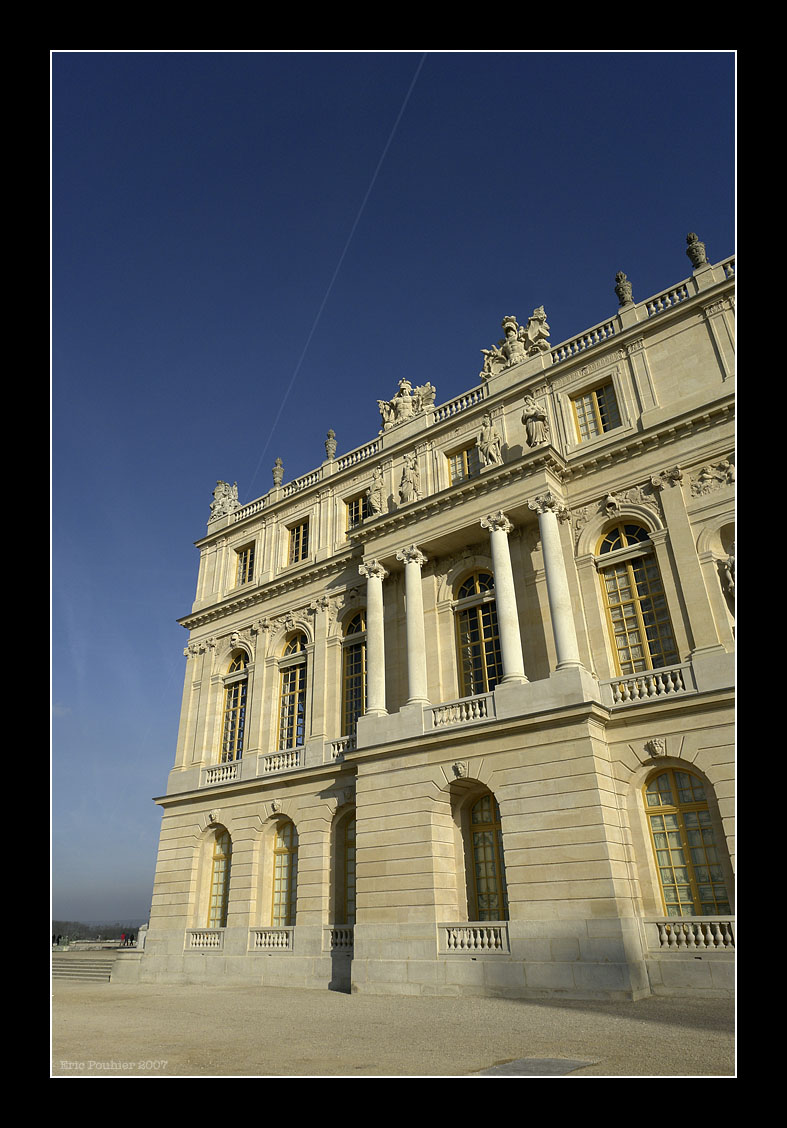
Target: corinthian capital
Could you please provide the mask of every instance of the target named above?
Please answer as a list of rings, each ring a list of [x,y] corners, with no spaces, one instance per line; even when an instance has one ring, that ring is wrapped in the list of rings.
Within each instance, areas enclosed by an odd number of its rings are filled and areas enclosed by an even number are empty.
[[[413,544],[403,549],[396,553],[396,559],[401,562],[408,563],[417,563],[420,567],[426,563],[427,559],[423,553],[419,550],[415,544]]]
[[[384,580],[388,577],[388,573],[382,565],[375,559],[371,559],[367,563],[359,565],[359,574],[366,579],[373,578]]]
[[[508,534],[513,530],[514,526],[501,510],[496,513],[489,515],[480,521],[481,527],[491,532],[501,530]]]
[[[568,512],[567,508],[557,496],[548,490],[544,495],[537,496],[536,498],[528,502],[528,507],[540,515],[549,512],[553,513],[558,518],[563,519],[567,518]]]

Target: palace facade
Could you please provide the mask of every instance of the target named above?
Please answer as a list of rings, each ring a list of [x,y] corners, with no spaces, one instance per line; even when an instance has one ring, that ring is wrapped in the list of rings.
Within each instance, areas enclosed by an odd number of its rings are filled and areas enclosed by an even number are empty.
[[[691,275],[645,301],[634,300],[626,275],[616,276],[617,311],[608,320],[554,347],[543,308],[522,324],[508,315],[473,388],[441,406],[434,387],[402,380],[391,400],[379,402],[381,431],[364,446],[340,456],[331,431],[321,466],[287,485],[278,459],[269,493],[240,505],[236,485],[217,483],[200,554],[196,601],[181,622],[188,634],[180,732],[166,792],[150,922],[144,953],[121,958],[117,973],[145,981],[238,982],[386,993],[636,999],[652,993],[728,994],[733,984],[734,913],[734,260],[712,263],[690,235]]]

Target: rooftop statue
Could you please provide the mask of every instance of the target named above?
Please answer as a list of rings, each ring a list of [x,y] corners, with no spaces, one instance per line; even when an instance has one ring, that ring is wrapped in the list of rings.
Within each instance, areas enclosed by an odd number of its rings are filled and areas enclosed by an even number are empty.
[[[614,289],[619,301],[619,306],[630,305],[633,301],[633,287],[625,272],[619,271],[616,274],[616,284]]]
[[[708,263],[706,252],[705,244],[701,241],[696,233],[690,232],[686,238],[687,246],[686,253],[689,258],[694,269]]]
[[[231,513],[241,507],[238,498],[238,492],[237,481],[232,485],[219,479],[213,492],[213,500],[210,506],[210,515],[208,519],[208,524]]]
[[[534,310],[526,326],[520,326],[514,315],[506,315],[501,323],[505,334],[491,349],[482,349],[484,364],[479,378],[487,379],[504,369],[519,363],[529,357],[549,350],[549,338],[550,329],[543,306]]]
[[[378,400],[378,407],[380,411],[383,424],[382,431],[387,430],[392,426],[410,419],[433,407],[436,393],[436,388],[430,383],[414,388],[409,380],[403,378],[399,383],[399,389],[391,401]]]

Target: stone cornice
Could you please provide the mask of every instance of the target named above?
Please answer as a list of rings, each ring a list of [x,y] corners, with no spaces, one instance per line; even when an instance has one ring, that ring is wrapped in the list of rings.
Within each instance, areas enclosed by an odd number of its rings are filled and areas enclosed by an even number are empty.
[[[307,586],[316,581],[322,581],[329,577],[339,574],[352,564],[354,555],[350,550],[328,560],[311,564],[294,574],[285,575],[261,585],[254,590],[238,595],[226,597],[219,602],[179,618],[177,622],[188,631],[228,617],[238,612],[263,605],[272,600]]]

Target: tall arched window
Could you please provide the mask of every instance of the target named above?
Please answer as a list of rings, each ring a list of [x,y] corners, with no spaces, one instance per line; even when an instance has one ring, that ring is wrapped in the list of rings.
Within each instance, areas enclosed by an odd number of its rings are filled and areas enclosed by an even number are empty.
[[[502,677],[502,666],[494,589],[494,578],[489,571],[476,571],[461,583],[456,592],[455,612],[459,669],[460,695],[464,697],[488,692],[495,687]]]
[[[703,781],[693,773],[668,768],[652,777],[643,790],[643,794],[665,912],[668,917],[730,915],[731,909],[717,836],[710,813]]]
[[[618,673],[627,674],[670,666],[680,661],[658,564],[649,532],[639,525],[620,523],[605,534],[598,547],[597,564],[603,590],[610,633],[614,646]]]
[[[226,928],[227,918],[231,854],[231,842],[229,834],[226,830],[220,830],[216,832],[213,849],[207,928]]]
[[[248,677],[247,668],[247,655],[240,651],[232,660],[224,680],[224,705],[221,752],[221,762],[228,762],[241,759],[244,747]]]
[[[297,833],[291,821],[279,823],[276,829],[273,858],[273,887],[272,926],[277,927],[294,926],[296,917],[297,883],[297,864],[298,844]]]
[[[351,618],[346,627],[342,655],[342,736],[355,734],[357,718],[365,713],[366,706],[366,626],[364,612],[359,612]]]
[[[470,919],[478,921],[496,921],[508,919],[508,902],[499,807],[493,795],[487,792],[470,807],[468,828],[470,852],[468,880],[468,910]]]
[[[305,741],[307,662],[306,648],[308,640],[303,632],[297,632],[285,646],[280,666],[281,675],[279,742],[279,749],[290,749],[302,746]]]

